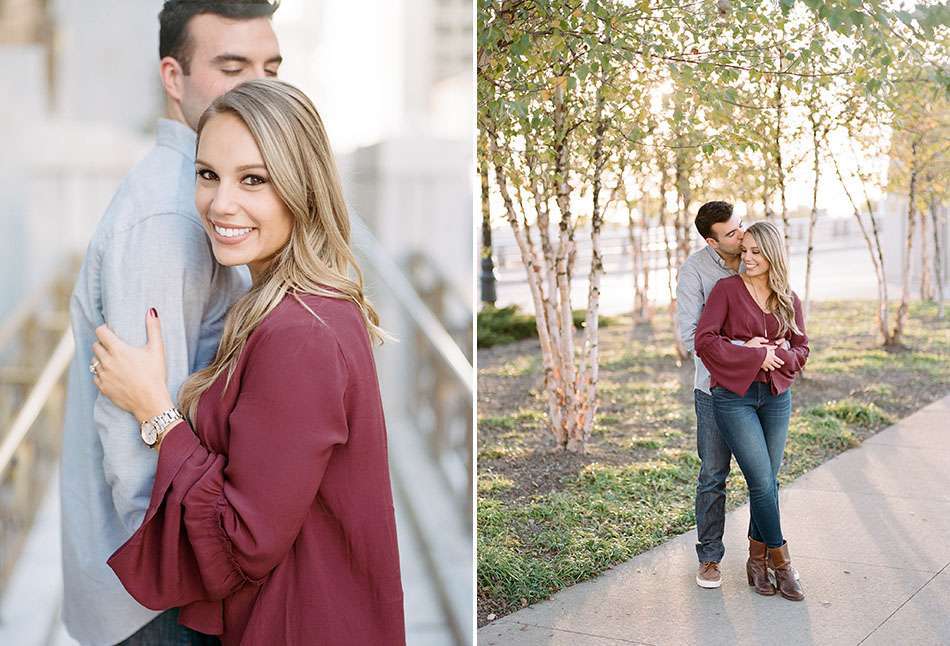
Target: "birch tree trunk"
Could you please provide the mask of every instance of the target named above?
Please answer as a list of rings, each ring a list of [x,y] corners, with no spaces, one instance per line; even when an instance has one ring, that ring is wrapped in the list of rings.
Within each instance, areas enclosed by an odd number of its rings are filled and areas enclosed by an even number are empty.
[[[670,303],[669,311],[674,340],[674,346],[677,356],[677,364],[681,365],[688,356],[683,343],[679,336],[676,315],[676,294],[675,290],[676,280],[676,270],[674,258],[676,250],[670,238],[669,231],[666,221],[666,193],[669,171],[665,165],[661,175],[660,198],[660,226],[663,232],[664,242],[667,264],[667,285],[669,293]]]
[[[783,225],[783,236],[787,255],[790,255],[790,225],[788,217],[784,165],[782,153],[781,138],[783,123],[783,103],[782,82],[780,74],[776,79],[776,89],[775,112],[776,116],[774,132],[774,147],[777,182],[780,197],[781,211],[781,217]],[[779,52],[779,66],[781,65],[782,51],[780,47]]]
[[[817,218],[817,198],[820,179],[820,142],[817,124],[813,109],[809,109],[809,120],[811,127],[813,150],[813,171],[814,177],[812,195],[812,203],[809,221],[807,244],[804,299],[803,308],[806,322],[810,313],[812,267],[814,243],[814,235]]]
[[[936,198],[931,194],[929,202],[929,208],[933,230],[934,256],[934,265],[936,281],[936,298],[938,305],[938,319],[943,319],[945,315],[943,276],[943,248],[940,234],[941,230]]]
[[[496,183],[504,204],[505,216],[512,230],[522,258],[536,316],[536,326],[539,336],[544,374],[545,399],[549,417],[549,428],[558,445],[566,445],[567,439],[563,432],[563,404],[558,392],[561,386],[563,370],[554,361],[556,354],[553,348],[550,330],[557,325],[557,320],[549,320],[545,313],[542,281],[543,269],[541,265],[544,261],[538,258],[519,220],[504,171],[498,162],[499,154],[497,135],[489,131],[488,136]]]
[[[677,208],[674,227],[676,242],[676,258],[675,267],[680,267],[688,256],[690,248],[689,233],[690,227],[688,213],[691,201],[688,175],[689,171],[684,154],[680,151],[677,155],[675,186],[677,197]]]
[[[490,209],[489,175],[487,159],[482,159],[479,164],[479,170],[481,194],[481,216],[482,214],[480,265],[481,300],[486,304],[494,305],[497,299],[492,250],[492,237]]]
[[[646,206],[642,210],[641,255],[643,260],[642,264],[643,280],[642,299],[640,303],[640,318],[641,322],[647,322],[652,320],[653,313],[651,307],[649,294],[652,266],[651,239],[651,232],[653,228],[647,215]],[[641,195],[645,196],[647,194],[645,184],[641,189]]]
[[[555,163],[556,202],[560,213],[558,245],[555,268],[559,307],[557,311],[561,344],[560,351],[563,358],[563,374],[557,392],[563,410],[567,412],[561,419],[562,428],[557,436],[564,438],[566,447],[576,433],[577,416],[572,414],[576,409],[576,376],[574,334],[571,300],[570,276],[568,261],[571,251],[568,236],[571,225],[571,190],[568,177],[570,167],[570,155],[567,138],[565,95],[567,85],[566,78],[564,84],[559,84],[555,92],[553,117],[555,137],[554,151]]]
[[[934,297],[931,279],[931,247],[928,232],[928,215],[925,209],[918,209],[917,213],[920,221],[921,255],[921,268],[920,297],[922,301],[930,302],[934,302]]]
[[[677,207],[674,231],[676,238],[676,260],[674,268],[676,277],[678,277],[678,271],[684,262],[689,253],[689,236],[688,211],[691,200],[688,179],[688,171],[681,160],[678,165],[676,190],[677,198]],[[681,339],[676,311],[677,300],[676,296],[674,272],[671,271],[671,299],[670,310],[675,347],[679,365],[689,356],[684,343]]]
[[[865,190],[865,201],[871,229],[870,234],[862,218],[860,209],[855,198],[849,190],[836,156],[826,140],[826,149],[833,164],[838,180],[852,207],[854,215],[866,244],[875,272],[878,291],[878,304],[876,320],[885,347],[895,345],[889,325],[889,296],[884,268],[883,249],[873,207]],[[861,178],[862,187],[865,181]]]
[[[908,194],[907,231],[904,256],[902,266],[902,286],[901,301],[897,313],[894,331],[892,335],[893,343],[901,344],[904,325],[909,307],[910,293],[910,282],[911,264],[916,220],[914,211],[916,198],[917,158],[918,143],[915,139],[911,144],[911,159],[910,178]]]
[[[567,448],[573,451],[584,451],[592,432],[597,405],[597,386],[599,375],[599,324],[600,280],[603,273],[603,260],[600,247],[600,235],[604,211],[615,197],[623,176],[623,168],[619,173],[617,182],[606,205],[601,204],[602,177],[604,169],[604,142],[606,127],[603,116],[604,100],[603,87],[598,95],[593,156],[593,167],[591,229],[591,262],[589,274],[588,305],[586,314],[584,346],[581,355],[576,390],[578,399],[576,432],[569,440]]]
[[[628,241],[630,245],[631,259],[631,270],[633,281],[633,306],[632,310],[633,330],[642,322],[644,294],[643,290],[644,256],[644,247],[643,243],[644,229],[643,220],[637,221],[634,208],[635,202],[631,199],[626,200],[628,232]]]
[[[538,226],[543,262],[542,287],[546,285],[547,289],[541,289],[544,312],[550,330],[552,359],[558,378],[563,374],[563,358],[560,353],[560,333],[558,325],[558,309],[556,304],[557,288],[555,252],[551,240],[550,220],[548,207],[549,201],[544,184],[537,171],[538,162],[529,143],[526,153],[526,160],[528,164],[529,188],[532,194],[538,219]]]

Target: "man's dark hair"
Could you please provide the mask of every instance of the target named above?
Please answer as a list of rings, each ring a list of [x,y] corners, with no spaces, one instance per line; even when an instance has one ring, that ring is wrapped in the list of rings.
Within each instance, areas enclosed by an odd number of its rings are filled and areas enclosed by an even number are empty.
[[[699,233],[703,239],[709,238],[718,239],[712,230],[712,225],[718,223],[726,222],[732,217],[733,211],[733,205],[727,202],[721,201],[711,201],[704,204],[699,208],[695,221],[695,225]]]
[[[272,16],[279,6],[281,0],[217,0],[213,1],[203,0],[167,0],[159,14],[160,29],[159,38],[159,51],[160,59],[170,56],[178,60],[185,75],[190,74],[190,64],[194,49],[188,30],[188,22],[195,16],[209,13],[232,19],[248,19]]]

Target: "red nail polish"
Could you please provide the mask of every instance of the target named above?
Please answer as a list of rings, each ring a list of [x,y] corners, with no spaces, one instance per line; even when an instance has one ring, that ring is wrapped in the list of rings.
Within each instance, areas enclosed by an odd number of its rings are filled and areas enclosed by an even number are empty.
[[[158,318],[158,313],[156,309],[154,308],[150,308],[149,312],[150,316],[155,317],[153,318]]]

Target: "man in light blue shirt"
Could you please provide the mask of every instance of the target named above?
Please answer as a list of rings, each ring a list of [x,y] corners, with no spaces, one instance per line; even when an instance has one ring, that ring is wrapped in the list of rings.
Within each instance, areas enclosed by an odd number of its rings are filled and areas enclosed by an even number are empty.
[[[156,145],[125,177],[93,235],[69,305],[77,351],[69,372],[61,468],[64,590],[63,619],[68,632],[83,645],[208,644],[219,642],[177,624],[177,608],[161,613],[141,607],[125,590],[105,561],[141,524],[149,501],[158,455],[141,440],[140,422],[99,394],[89,370],[96,327],[105,324],[128,343],[142,345],[145,341],[145,315],[153,306],[161,315],[170,393],[176,393],[189,374],[210,364],[216,352],[227,308],[250,286],[246,270],[221,266],[215,262],[205,230],[194,204],[196,124],[209,103],[243,81],[275,75],[282,60],[270,19],[277,5],[264,0],[169,0],[160,13],[160,71],[166,97],[166,118],[159,121]]]
[[[719,564],[724,554],[723,540],[725,517],[726,485],[732,454],[719,432],[714,415],[709,373],[695,353],[694,336],[700,316],[711,291],[720,279],[737,274],[740,270],[740,247],[743,234],[742,220],[735,215],[731,204],[714,200],[701,206],[695,219],[695,226],[707,245],[689,256],[678,272],[676,316],[680,337],[688,351],[693,355],[695,367],[694,399],[697,422],[697,448],[701,463],[697,486],[695,507],[698,541],[696,545],[697,555],[700,563],[696,578],[697,584],[705,588],[719,588],[721,583]]]

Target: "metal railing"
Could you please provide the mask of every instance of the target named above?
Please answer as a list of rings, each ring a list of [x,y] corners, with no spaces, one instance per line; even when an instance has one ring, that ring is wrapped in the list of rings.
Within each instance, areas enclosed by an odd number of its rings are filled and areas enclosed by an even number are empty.
[[[402,308],[415,324],[436,351],[439,359],[453,373],[455,377],[470,393],[474,394],[474,374],[472,364],[440,322],[419,295],[411,282],[389,252],[384,248],[361,220],[353,216],[353,235],[355,244],[360,251],[361,260],[368,265],[385,285],[391,289],[399,301]]]
[[[410,415],[414,418],[416,429],[422,433],[433,460],[439,465],[446,484],[458,500],[460,516],[468,523],[471,519],[471,506],[473,463],[473,411],[475,378],[472,362],[433,311],[442,311],[441,289],[428,290],[432,306],[424,300],[420,290],[358,217],[352,216],[354,245],[364,267],[389,290],[389,297],[412,323],[415,332],[413,339],[417,369],[411,377],[415,384]],[[471,347],[471,316],[469,312],[464,331],[458,333],[466,347]],[[416,256],[409,266],[419,264]]]
[[[387,421],[391,435],[390,450],[394,488],[403,510],[423,548],[422,555],[446,621],[458,646],[471,644],[473,566],[472,523],[474,403],[474,372],[471,361],[459,346],[470,348],[473,331],[470,303],[454,309],[465,311],[453,337],[440,320],[449,321],[448,292],[440,280],[430,280],[435,274],[416,258],[409,258],[408,276],[358,217],[353,217],[353,244],[370,284],[386,288],[381,300],[400,313],[396,318],[408,324],[389,356],[398,371],[381,385],[390,391]],[[411,363],[399,360],[399,346],[412,357]]]
[[[0,478],[1,478],[23,444],[24,439],[42,412],[65,372],[72,358],[74,351],[74,340],[71,330],[67,330],[61,337],[51,357],[43,369],[33,388],[9,428],[0,444]]]
[[[0,417],[0,428],[6,429],[0,439],[0,591],[4,587],[30,529],[34,515],[46,491],[46,486],[59,459],[65,392],[64,374],[73,354],[73,339],[66,314],[70,271],[48,289],[37,291],[25,299],[4,322],[0,330]]]

